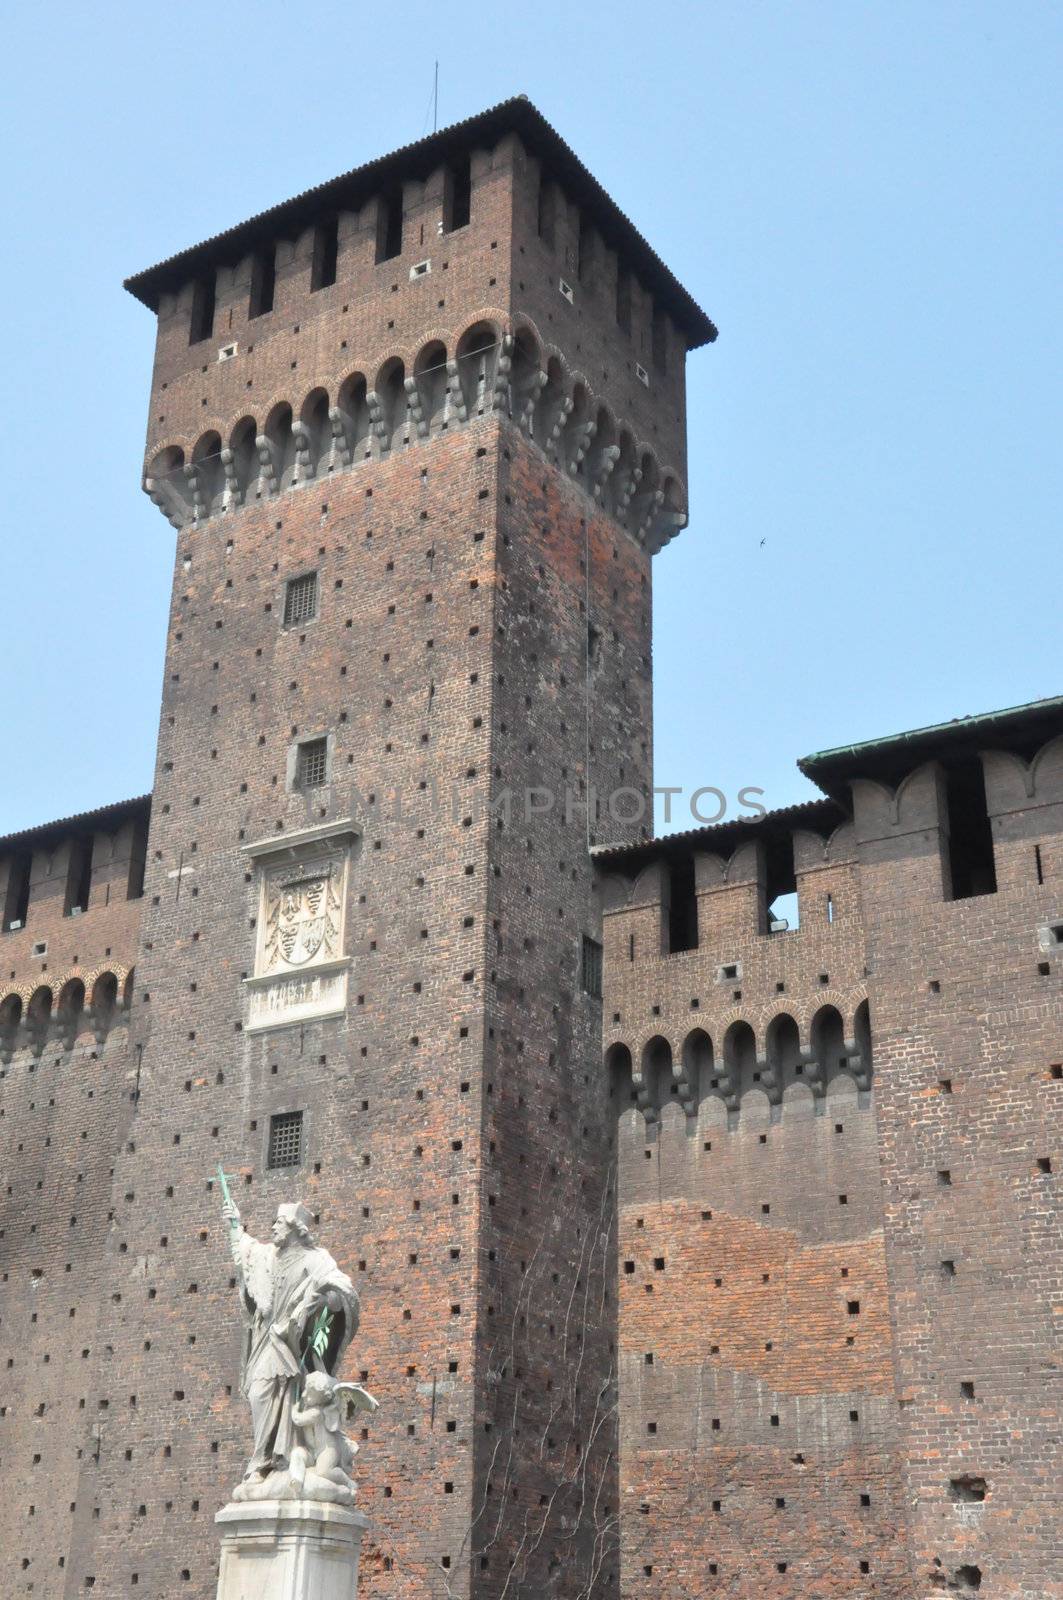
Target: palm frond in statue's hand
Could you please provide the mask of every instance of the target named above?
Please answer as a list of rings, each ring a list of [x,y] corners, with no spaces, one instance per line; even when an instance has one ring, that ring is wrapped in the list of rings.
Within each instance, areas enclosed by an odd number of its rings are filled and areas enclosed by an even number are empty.
[[[328,1349],[333,1314],[327,1307],[323,1307],[319,1313],[311,1329],[308,1348],[311,1353],[323,1362]]]

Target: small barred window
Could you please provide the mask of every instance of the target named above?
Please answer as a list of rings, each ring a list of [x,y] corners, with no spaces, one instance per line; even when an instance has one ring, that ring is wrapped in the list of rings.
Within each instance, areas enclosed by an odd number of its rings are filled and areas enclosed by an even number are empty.
[[[298,749],[298,757],[296,779],[296,787],[304,790],[322,786],[326,783],[328,774],[328,762],[327,739],[321,738],[301,744]]]
[[[272,1115],[270,1121],[267,1166],[272,1169],[300,1166],[302,1158],[302,1134],[303,1112],[301,1110]]]
[[[603,959],[603,949],[600,943],[584,935],[582,941],[582,987],[586,993],[596,998],[602,998]]]
[[[289,581],[287,585],[285,597],[284,626],[296,626],[315,617],[317,610],[317,573],[313,572]]]

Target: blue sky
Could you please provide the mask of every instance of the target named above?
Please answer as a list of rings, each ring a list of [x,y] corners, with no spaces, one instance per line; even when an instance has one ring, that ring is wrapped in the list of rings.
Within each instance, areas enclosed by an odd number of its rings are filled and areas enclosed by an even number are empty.
[[[1048,3],[930,0],[616,4],[353,4],[139,7],[102,2],[19,6],[6,16],[5,173],[8,244],[0,259],[6,320],[4,645],[0,660],[7,757],[0,797],[0,832],[142,792],[151,784],[174,534],[138,489],[154,322],[121,288],[121,278],[296,192],[422,134],[438,56],[442,123],[523,91],[539,105],[719,324],[720,340],[689,361],[690,527],[655,563],[656,770],[659,783],[719,786],[733,801],[742,785],[760,785],[772,806],[809,795],[793,761],[807,751],[1063,691],[1059,617],[1061,286],[1059,223],[1063,9]]]

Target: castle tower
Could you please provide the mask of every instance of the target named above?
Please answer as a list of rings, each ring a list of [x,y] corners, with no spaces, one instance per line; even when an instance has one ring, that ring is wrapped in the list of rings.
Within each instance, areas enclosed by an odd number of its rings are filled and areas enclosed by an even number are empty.
[[[249,1421],[238,1390],[238,1324],[214,1170],[223,1163],[249,1230],[264,1234],[277,1201],[301,1195],[320,1217],[365,1302],[353,1358],[382,1403],[361,1456],[362,1501],[375,1541],[363,1551],[362,1594],[379,1596],[615,1593],[615,1359],[610,1120],[600,1065],[601,934],[588,846],[642,835],[651,776],[650,556],[685,523],[684,356],[716,330],[534,107],[519,98],[315,189],[131,279],[127,287],[159,316],[144,485],[176,529],[176,561],[126,1085],[115,1112],[111,1232],[96,1280],[101,1328],[86,1409],[105,1424],[82,1460],[64,1573],[35,1593],[213,1596],[217,1550],[212,1518],[242,1471]]]

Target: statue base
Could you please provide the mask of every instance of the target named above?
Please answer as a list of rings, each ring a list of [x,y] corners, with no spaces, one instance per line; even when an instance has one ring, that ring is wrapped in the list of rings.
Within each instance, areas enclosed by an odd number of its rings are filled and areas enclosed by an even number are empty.
[[[221,1559],[216,1600],[355,1600],[362,1538],[369,1524],[365,1515],[346,1506],[306,1500],[260,1500],[226,1505],[214,1518],[221,1531]]]

